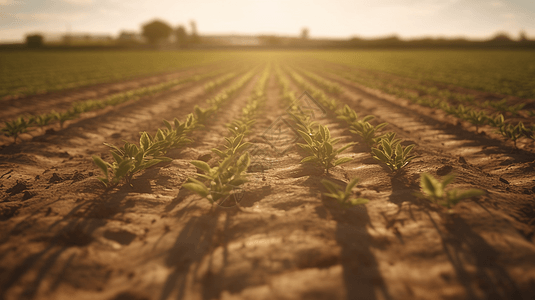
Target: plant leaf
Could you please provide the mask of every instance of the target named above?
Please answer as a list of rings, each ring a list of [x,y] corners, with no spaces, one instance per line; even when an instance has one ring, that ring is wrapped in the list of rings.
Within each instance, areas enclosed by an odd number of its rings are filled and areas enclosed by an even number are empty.
[[[342,157],[344,158],[340,158],[336,160],[333,164],[334,166],[338,166],[338,165],[352,161],[354,159],[347,157]]]
[[[183,184],[183,187],[198,194],[203,197],[207,197],[209,194],[209,192],[207,188],[204,184],[200,183],[196,183],[190,182],[192,183],[187,183]]]
[[[190,161],[190,163],[199,169],[203,171],[208,174],[209,174],[211,169],[209,165],[206,162],[198,160],[192,160],[194,161]]]
[[[108,178],[108,167],[106,163],[98,156],[94,155],[92,157],[94,162],[102,171],[105,175],[106,178]]]

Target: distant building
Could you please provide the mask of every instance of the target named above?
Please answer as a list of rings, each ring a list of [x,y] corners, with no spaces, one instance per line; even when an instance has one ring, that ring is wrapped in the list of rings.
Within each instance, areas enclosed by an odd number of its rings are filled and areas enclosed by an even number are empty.
[[[120,42],[127,42],[140,43],[144,42],[144,39],[142,35],[136,32],[122,31],[119,35],[117,39]]]

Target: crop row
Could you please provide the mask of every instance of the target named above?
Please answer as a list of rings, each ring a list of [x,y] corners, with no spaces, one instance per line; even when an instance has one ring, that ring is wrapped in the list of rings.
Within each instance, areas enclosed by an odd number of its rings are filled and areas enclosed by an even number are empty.
[[[450,105],[449,101],[445,98],[433,98],[420,96],[416,93],[409,92],[403,89],[384,82],[377,81],[361,80],[361,78],[352,74],[341,74],[347,79],[374,88],[401,98],[407,99],[413,103],[427,107],[440,109],[447,114],[468,122],[474,125],[477,133],[481,126],[488,125],[496,129],[496,132],[513,142],[515,147],[518,139],[523,137],[535,140],[535,124],[525,125],[521,121],[515,124],[506,121],[502,113],[490,112],[487,110],[479,109],[461,104],[455,105]],[[491,102],[483,102],[484,107],[502,108],[500,107],[505,106],[509,108],[502,110],[515,114],[521,106],[509,106],[503,100],[495,103]],[[324,85],[335,84],[323,78]],[[462,101],[467,102],[476,103],[475,102],[467,100]]]
[[[177,79],[162,83],[150,86],[113,94],[103,99],[92,99],[75,103],[66,111],[62,112],[50,111],[52,112],[27,117],[23,115],[18,117],[14,120],[4,122],[4,127],[0,129],[6,136],[13,137],[15,143],[18,136],[36,127],[42,128],[55,122],[59,123],[62,129],[65,121],[79,118],[82,113],[99,110],[109,106],[115,106],[128,101],[136,101],[143,97],[154,95],[170,89],[176,86],[189,82],[195,82],[218,75],[222,71],[215,71],[201,75],[193,75],[187,78]],[[236,73],[231,73],[214,80],[209,83],[212,88],[206,91],[208,92],[236,77]]]
[[[359,119],[358,114],[347,105],[342,108],[338,108],[340,105],[336,99],[328,99],[322,90],[316,88],[308,83],[298,73],[289,70],[290,77],[302,88],[312,93],[313,97],[321,103],[328,111],[330,115],[344,121],[351,132],[359,135],[361,139],[371,150],[371,154],[373,158],[383,163],[397,176],[404,167],[417,156],[409,155],[415,145],[402,146],[401,139],[395,139],[395,132],[379,133],[386,123],[380,124],[375,126],[369,123],[373,116],[368,116]],[[310,120],[306,113],[299,115],[293,114],[298,127],[298,132],[307,144],[297,144],[312,156],[303,157],[302,163],[312,162],[320,164],[327,172],[329,167],[349,162],[352,158],[344,158],[336,159],[336,155],[354,144],[351,143],[336,149],[334,145],[339,140],[332,138],[327,127]],[[472,197],[482,195],[483,191],[476,189],[471,189],[463,191],[456,189],[445,190],[446,185],[453,181],[454,175],[447,176],[441,181],[424,172],[421,176],[421,184],[422,192],[419,196],[446,207],[450,208],[461,200]],[[327,180],[322,180],[323,184],[329,192],[325,196],[336,199],[342,207],[368,203],[367,199],[351,197],[351,191],[358,182],[358,178],[353,178],[344,189]],[[289,84],[279,71],[279,81],[282,87],[282,96],[291,98],[288,89]]]
[[[20,52],[4,52],[0,57],[0,97],[8,95],[13,96],[39,93],[45,91],[53,91],[121,80],[166,72],[172,72],[182,69],[227,61],[232,58],[232,54],[220,53],[207,54],[191,51],[172,52],[152,51],[42,51],[37,52],[27,51]]]
[[[219,160],[212,167],[204,161],[198,160],[194,160],[190,162],[200,171],[193,177],[189,177],[187,182],[183,187],[194,192],[213,203],[225,206],[229,205],[228,199],[232,192],[240,188],[241,185],[247,182],[246,172],[251,160],[250,152],[246,150],[252,145],[248,142],[245,142],[244,138],[250,131],[255,122],[256,117],[260,108],[265,104],[266,98],[266,89],[267,83],[270,73],[270,65],[268,65],[261,74],[260,78],[255,85],[240,116],[231,121],[227,126],[229,132],[229,136],[225,138],[225,142],[222,149],[215,148],[211,150],[218,156]],[[234,198],[235,204],[237,199]]]
[[[193,113],[188,114],[183,122],[175,118],[173,122],[164,121],[165,127],[157,129],[155,135],[153,136],[146,132],[141,133],[139,145],[125,141],[124,145],[120,147],[108,144],[104,144],[111,148],[112,162],[106,162],[97,156],[93,156],[93,160],[98,167],[102,170],[104,177],[98,178],[105,186],[110,187],[115,186],[124,180],[130,185],[133,175],[151,166],[163,161],[168,161],[171,159],[164,156],[169,150],[182,147],[192,141],[190,136],[193,131],[204,126],[211,116],[220,109],[222,105],[240,89],[254,76],[254,70],[248,72],[229,87],[225,89],[215,96],[207,100],[208,107],[204,109],[196,105]]]
[[[516,96],[523,98],[535,98],[535,84],[531,78],[535,78],[535,71],[532,51],[508,51],[438,50],[412,51],[394,50],[386,51],[333,51],[311,52],[299,55],[299,58],[311,65],[323,61],[344,65],[366,71],[377,71],[427,82],[437,82],[495,93]]]

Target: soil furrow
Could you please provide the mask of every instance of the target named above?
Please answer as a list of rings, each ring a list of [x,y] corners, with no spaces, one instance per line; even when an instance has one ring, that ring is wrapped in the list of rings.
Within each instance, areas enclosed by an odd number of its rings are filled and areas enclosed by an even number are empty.
[[[418,142],[417,153],[421,156],[407,167],[405,179],[392,177],[379,166],[370,156],[356,156],[355,161],[341,167],[352,177],[361,177],[362,196],[371,200],[366,206],[367,213],[365,219],[369,220],[368,231],[371,237],[382,244],[370,254],[376,258],[386,293],[408,298],[416,294],[427,294],[439,287],[452,289],[457,298],[470,293],[490,296],[489,291],[478,285],[480,272],[491,272],[503,280],[519,282],[521,286],[500,286],[496,289],[506,295],[530,294],[529,281],[517,276],[521,272],[514,261],[535,266],[535,262],[532,258],[535,248],[531,242],[534,228],[528,225],[531,220],[519,216],[530,200],[529,196],[517,194],[513,197],[505,185],[497,186],[498,178],[490,178],[477,167],[457,161],[456,157],[425,142]],[[421,172],[444,175],[442,171],[448,167],[458,174],[459,186],[485,187],[489,193],[481,202],[464,202],[458,205],[454,215],[445,214],[416,199],[413,193],[419,190],[417,180]],[[365,94],[356,94],[351,90],[345,92],[340,99],[365,116],[365,112],[372,113],[381,119],[395,125],[409,121],[396,118],[394,112],[401,118],[404,114]],[[403,131],[404,126],[394,126],[398,135],[405,138],[415,139],[414,135]],[[442,277],[463,277],[465,282],[443,282]],[[495,263],[489,264],[482,260],[481,255],[492,255]],[[434,275],[425,269],[432,265],[438,271]],[[361,278],[360,271],[349,271],[353,276]],[[480,242],[467,247],[460,246],[475,240]],[[358,249],[349,249],[354,257],[358,257]],[[494,282],[495,278],[485,278],[486,285]],[[460,255],[465,259],[460,263],[455,255]],[[423,128],[419,127],[417,132],[428,133]],[[423,279],[420,274],[429,274]],[[411,282],[409,291],[409,285],[403,282]],[[471,228],[467,233],[462,231]]]
[[[53,170],[41,175],[41,180],[25,181],[26,189],[49,182],[50,191],[55,191],[59,196],[46,199],[36,194],[17,209],[32,209],[33,217],[22,219],[11,217],[10,227],[5,229],[12,234],[22,227],[30,226],[21,239],[34,247],[19,249],[0,247],[0,257],[11,257],[11,262],[3,267],[11,275],[0,282],[1,299],[7,291],[20,295],[16,286],[27,278],[43,288],[54,281],[33,276],[34,272],[46,274],[47,267],[40,264],[25,265],[25,261],[31,260],[37,262],[48,261],[52,256],[54,260],[49,263],[70,265],[65,274],[48,274],[50,278],[63,278],[71,276],[84,276],[85,272],[91,273],[87,282],[66,283],[67,288],[81,288],[89,292],[84,297],[103,297],[101,292],[104,285],[111,284],[105,293],[121,293],[113,287],[121,282],[141,278],[135,276],[145,260],[158,259],[157,241],[169,232],[176,232],[176,227],[183,224],[179,219],[177,224],[164,225],[165,208],[172,204],[172,200],[177,194],[177,190],[186,175],[191,172],[192,166],[184,167],[189,161],[188,154],[196,149],[186,148],[179,155],[185,159],[177,159],[162,167],[149,169],[143,174],[134,179],[134,189],[124,185],[116,191],[105,192],[95,178],[87,174],[87,170],[96,170],[86,155],[72,159],[77,162],[80,172],[71,176],[58,171],[48,179]],[[200,101],[202,85],[179,98],[172,93],[158,100],[158,104],[151,105],[152,114],[140,114],[135,121],[123,124],[125,135],[136,135],[135,131],[144,130],[160,126],[162,118],[180,117],[192,111],[194,105]],[[227,111],[218,111],[216,120],[205,129],[204,136],[213,135],[216,127],[220,129],[244,103],[252,88],[253,80],[224,105]],[[109,253],[110,257],[94,256],[84,256],[77,248],[86,246],[101,253]],[[94,130],[101,132],[104,124],[116,132],[118,127],[118,121],[95,125]],[[102,147],[91,143],[83,151],[97,152]],[[74,146],[81,138],[74,136],[69,139],[67,146]],[[61,166],[70,170],[74,169],[67,157]],[[54,289],[45,287],[45,293],[53,293]],[[2,235],[2,241],[7,242],[9,235]],[[36,236],[41,236],[41,242],[32,241]],[[103,267],[111,264],[111,258],[116,268]],[[151,262],[148,269],[160,266]],[[41,247],[45,240],[51,247]],[[143,248],[149,241],[157,242]],[[11,198],[9,203],[21,203]],[[125,112],[124,116],[132,116],[131,112]],[[71,148],[64,146],[57,151]],[[26,145],[25,152],[29,151],[30,146]],[[149,234],[149,228],[157,230]],[[172,247],[164,242],[161,246]],[[20,176],[17,170],[13,176]],[[88,269],[83,268],[88,265],[92,266]]]

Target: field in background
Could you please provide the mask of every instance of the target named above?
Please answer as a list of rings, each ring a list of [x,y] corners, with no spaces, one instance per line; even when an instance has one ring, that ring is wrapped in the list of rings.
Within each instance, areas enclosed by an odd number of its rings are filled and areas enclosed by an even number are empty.
[[[400,50],[380,51],[375,51],[204,51],[104,51],[82,52],[69,51],[59,52],[4,52],[0,57],[0,97],[8,95],[24,95],[61,90],[100,83],[111,82],[142,76],[147,76],[210,63],[238,58],[243,59],[261,60],[269,56],[289,59],[293,61],[307,58],[309,64],[319,61],[324,61],[343,64],[365,70],[380,71],[426,81],[432,81],[525,98],[535,98],[535,63],[533,51],[511,50],[482,51],[478,50],[418,50],[414,51]]]
[[[355,51],[206,51],[202,52],[27,52],[34,65],[21,54],[12,55],[24,62],[24,69],[11,65],[12,71],[29,80],[12,91],[52,91],[37,95],[0,97],[0,266],[0,299],[137,299],[142,300],[189,299],[532,299],[535,294],[535,185],[535,99],[528,98],[534,83],[524,81],[531,73],[529,52]]]
[[[234,56],[234,54],[192,51],[177,52],[173,51],[47,51],[36,52],[25,51],[21,52],[5,52],[0,55],[0,97],[8,95],[12,96],[25,95],[62,90],[101,83],[113,82],[136,77],[174,71],[194,66],[198,66],[219,61]]]

